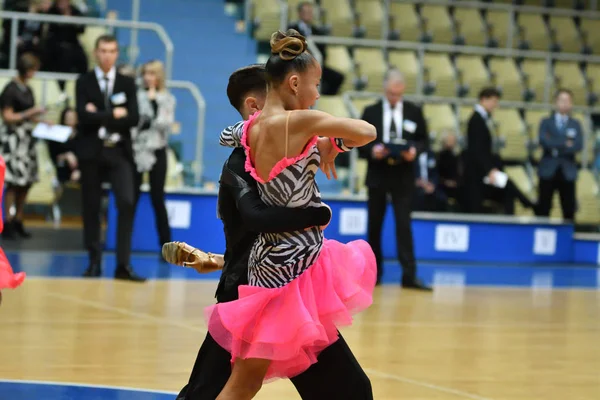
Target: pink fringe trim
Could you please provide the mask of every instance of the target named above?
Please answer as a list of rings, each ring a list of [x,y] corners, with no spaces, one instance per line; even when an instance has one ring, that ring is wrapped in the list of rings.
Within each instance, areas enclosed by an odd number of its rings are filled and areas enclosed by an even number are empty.
[[[314,136],[306,146],[304,150],[299,156],[284,158],[277,162],[269,173],[269,177],[266,181],[259,176],[255,168],[251,159],[250,147],[248,144],[248,133],[251,126],[254,121],[261,114],[260,110],[252,115],[244,122],[243,129],[243,134],[241,139],[241,143],[245,151],[246,156],[245,169],[257,182],[264,184],[272,180],[284,170],[307,156],[311,149],[318,141],[318,137]]]

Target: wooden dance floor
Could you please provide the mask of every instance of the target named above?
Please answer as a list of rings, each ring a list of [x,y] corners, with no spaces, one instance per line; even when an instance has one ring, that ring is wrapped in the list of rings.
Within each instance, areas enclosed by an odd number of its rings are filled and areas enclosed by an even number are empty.
[[[564,400],[600,399],[600,291],[572,290],[551,290],[438,287],[433,294],[403,291],[398,287],[389,285],[377,289],[373,307],[357,317],[355,325],[342,331],[372,381],[375,400],[389,399]],[[159,280],[141,284],[122,283],[111,280],[92,280],[32,278],[16,291],[5,291],[0,313],[0,378],[9,380],[53,381],[140,388],[176,392],[186,383],[199,347],[205,335],[203,307],[212,303],[215,281]],[[265,386],[256,398],[265,400],[298,399],[289,381],[279,381]]]

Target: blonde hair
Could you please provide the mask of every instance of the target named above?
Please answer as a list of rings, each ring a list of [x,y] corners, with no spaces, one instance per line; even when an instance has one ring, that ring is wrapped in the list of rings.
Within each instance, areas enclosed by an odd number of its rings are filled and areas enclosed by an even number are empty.
[[[157,60],[147,62],[147,63],[142,66],[141,71],[142,77],[146,71],[150,72],[155,74],[157,81],[157,91],[162,91],[166,90],[166,84],[165,71],[164,66],[162,62]]]

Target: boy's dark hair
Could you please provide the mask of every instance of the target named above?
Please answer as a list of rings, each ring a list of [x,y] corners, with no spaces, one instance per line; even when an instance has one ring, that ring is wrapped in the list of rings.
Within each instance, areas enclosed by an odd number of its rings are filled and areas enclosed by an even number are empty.
[[[227,95],[231,104],[236,110],[241,111],[245,97],[251,92],[266,92],[267,87],[266,72],[264,64],[256,64],[241,68],[232,73],[229,79],[227,90]]]
[[[117,43],[118,45],[118,41],[114,35],[108,34],[103,34],[96,39],[95,44],[95,49],[98,49],[100,43]]]
[[[479,96],[479,100],[492,98],[493,97],[500,98],[501,96],[499,90],[494,87],[485,87],[480,91]]]
[[[501,97],[499,90],[494,87],[485,87],[480,91],[479,96],[479,100],[486,99],[494,97],[499,98]]]

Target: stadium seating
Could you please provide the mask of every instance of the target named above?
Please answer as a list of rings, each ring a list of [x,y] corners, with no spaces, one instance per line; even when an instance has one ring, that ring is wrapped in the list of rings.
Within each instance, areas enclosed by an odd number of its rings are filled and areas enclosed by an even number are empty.
[[[455,99],[457,95],[474,100],[482,87],[493,85],[501,89],[503,101],[532,101],[538,103],[551,103],[554,90],[566,86],[574,92],[576,105],[587,106],[590,99],[600,97],[600,63],[580,63],[576,61],[554,61],[550,69],[546,59],[535,56],[484,56],[453,50],[426,50],[422,60],[415,49],[406,49],[340,45],[327,45],[327,65],[346,77],[340,93],[356,89],[382,93],[384,72],[392,65],[403,71],[406,82],[406,94],[421,94]],[[390,16],[386,15],[382,0],[310,0],[315,6],[316,20],[330,28],[330,35],[345,38],[356,36],[372,39],[381,39],[384,24],[389,21],[393,38],[403,41],[451,45],[455,43],[484,48],[491,44],[499,48],[507,47],[512,14],[504,10],[480,10],[457,1],[440,4],[394,1],[390,2]],[[582,17],[580,21],[569,16],[549,14],[546,19],[542,13],[522,12],[516,14],[512,47],[560,53],[581,53],[585,47],[594,54],[600,54],[600,40],[596,33],[600,27],[600,20]],[[499,153],[505,158],[526,164],[529,154],[528,142],[537,140],[537,129],[540,119],[549,113],[545,110],[505,108],[494,113],[497,135],[505,142]],[[450,129],[464,131],[466,121],[473,111],[472,105],[456,106],[451,102],[439,103],[425,103],[423,109],[432,135]],[[260,42],[268,41],[272,32],[280,28],[281,13],[279,0],[252,0],[253,37]],[[317,107],[336,115],[349,115],[349,111],[341,96],[323,96]],[[60,93],[56,82],[35,80],[31,84],[37,99],[41,99],[42,93],[53,99]],[[80,40],[91,61],[94,40],[107,29],[89,26]],[[586,120],[585,155],[579,154],[577,160],[589,162],[593,158],[595,138]],[[303,0],[288,0],[288,21],[297,20],[297,7]],[[373,103],[372,99],[353,99],[353,103],[361,115],[364,105]],[[524,170],[515,169],[512,173],[524,182],[534,183]],[[66,94],[74,100],[74,82],[67,82]],[[526,6],[542,6],[543,0],[525,1]],[[172,175],[169,186],[176,186],[182,176]],[[539,145],[533,152],[533,161],[540,159]],[[555,1],[555,8],[570,6],[567,2]],[[177,171],[176,162],[168,167]],[[357,86],[363,77],[366,85]],[[589,213],[584,213],[586,219],[594,216]],[[509,0],[494,3],[511,4]],[[420,81],[423,92],[418,93]]]
[[[487,41],[487,37],[486,35],[487,29],[482,18],[479,10],[461,7],[457,7],[454,12],[455,28],[456,34],[463,39],[465,44],[471,46],[477,46],[482,47],[486,45]]]
[[[574,104],[577,105],[583,106],[587,105],[587,90],[585,78],[579,66],[576,62],[562,61],[557,61],[553,67],[553,73],[555,80],[551,92],[553,93],[560,88],[568,88],[574,93]]]
[[[370,38],[377,39],[381,38],[382,26],[384,15],[384,11],[382,7],[382,3],[378,0],[356,0],[356,10],[359,25],[365,29],[365,38]]]
[[[405,93],[410,94],[416,94],[417,90],[418,76],[421,69],[416,54],[411,51],[390,51],[388,54],[388,65],[401,69],[405,79],[406,88],[405,89]]]
[[[433,43],[448,44],[452,43],[455,37],[452,20],[446,6],[434,5],[428,5],[426,4],[421,7],[421,14],[423,22],[424,32],[430,39]]]
[[[321,0],[321,6],[327,15],[327,22],[332,28],[331,35],[335,36],[346,37],[352,36],[355,25],[354,13],[349,2],[336,0]]]
[[[544,51],[549,51],[551,43],[547,27],[541,15],[537,14],[520,14],[517,19],[518,33],[518,37],[520,42],[520,46],[526,49]]]
[[[500,108],[494,112],[493,117],[496,127],[496,133],[502,138],[504,145],[500,151],[501,157],[505,160],[525,162],[528,156],[527,145],[526,126],[517,110],[513,108],[504,109]]]
[[[457,88],[456,83],[456,75],[448,54],[443,53],[426,53],[424,57],[424,82],[434,88],[433,92],[436,96],[453,97],[456,95]]]
[[[511,23],[511,14],[503,11],[491,10],[487,11],[486,20],[488,28],[488,39],[492,39],[498,45],[496,46],[501,48],[509,46],[507,40]],[[512,47],[516,47],[517,39],[515,32],[512,43]]]
[[[423,111],[429,132],[437,136],[438,135],[447,130],[456,131],[458,126],[458,122],[452,106],[445,104],[427,104],[423,106]]]
[[[317,109],[338,117],[350,117],[348,109],[344,103],[341,96],[321,96],[317,103],[316,107]]]
[[[509,166],[504,169],[504,171],[521,192],[531,200],[535,201],[537,196],[534,189],[533,185],[527,173],[527,172],[523,166]],[[524,208],[519,201],[515,200],[515,215],[522,216],[522,215],[531,216],[533,215],[533,210]]]
[[[376,92],[380,92],[383,88],[383,79],[387,67],[381,50],[377,48],[361,48],[363,47],[354,49],[354,57],[359,75],[367,78],[367,90]]]
[[[493,85],[499,88],[502,93],[502,99],[506,101],[519,101],[523,100],[523,85],[521,75],[517,66],[512,58],[491,58],[488,64]]]
[[[549,24],[551,33],[551,37],[557,44],[562,52],[575,53],[581,52],[582,48],[582,44],[574,20],[570,17],[551,16],[549,19]]]
[[[421,20],[413,4],[408,4],[397,2],[393,2],[390,4],[391,24],[391,28],[399,33],[399,39],[405,41],[420,41],[423,35],[422,32],[422,25]]]
[[[455,64],[460,83],[468,95],[466,96],[476,98],[481,90],[485,87],[490,85],[490,77],[486,67],[481,57],[473,55],[460,55],[455,58]]]

